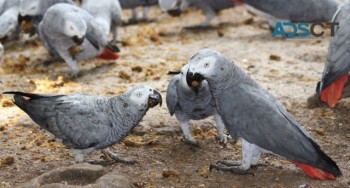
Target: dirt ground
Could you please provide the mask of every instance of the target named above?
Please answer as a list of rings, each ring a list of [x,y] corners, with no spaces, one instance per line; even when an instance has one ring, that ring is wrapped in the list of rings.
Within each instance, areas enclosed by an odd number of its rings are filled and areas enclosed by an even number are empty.
[[[131,165],[117,163],[107,166],[108,170],[126,176],[138,187],[313,187],[350,187],[350,100],[343,100],[332,110],[323,106],[311,109],[307,107],[306,99],[315,92],[316,83],[320,79],[327,53],[329,36],[318,40],[285,40],[272,38],[270,30],[264,28],[264,21],[247,13],[243,7],[223,11],[214,21],[212,28],[204,30],[187,30],[182,27],[198,24],[205,19],[200,11],[191,11],[176,19],[161,13],[157,8],[152,8],[150,17],[154,18],[154,22],[123,27],[119,29],[119,38],[122,42],[121,46],[121,58],[114,62],[95,60],[78,63],[83,75],[74,79],[69,78],[70,70],[64,62],[44,66],[43,61],[49,57],[39,41],[30,39],[12,42],[5,45],[5,56],[0,71],[0,91],[17,90],[29,92],[66,94],[73,93],[84,93],[109,96],[121,93],[130,86],[138,84],[148,84],[160,91],[165,99],[167,83],[172,77],[166,74],[170,70],[178,70],[198,50],[207,47],[218,50],[235,60],[238,65],[260,84],[280,100],[292,115],[307,129],[324,151],[334,159],[341,169],[343,176],[334,181],[319,181],[308,178],[304,173],[288,161],[264,154],[260,162],[265,165],[254,169],[254,175],[236,175],[231,173],[214,171],[208,173],[208,165],[222,159],[240,159],[240,143],[229,142],[224,149],[215,138],[215,125],[212,119],[194,122],[191,130],[202,147],[194,148],[183,143],[181,130],[175,118],[168,114],[166,105],[150,109],[138,127],[120,143],[114,145],[111,149],[124,157],[137,160],[139,164]],[[11,104],[9,96],[2,96],[0,110],[0,187],[12,187],[25,182],[47,171],[60,166],[66,166],[74,163],[74,154],[60,144],[54,137],[39,127],[21,110]],[[102,156],[100,152],[94,152],[87,158],[98,159]],[[170,176],[166,177],[165,172],[170,172]]]

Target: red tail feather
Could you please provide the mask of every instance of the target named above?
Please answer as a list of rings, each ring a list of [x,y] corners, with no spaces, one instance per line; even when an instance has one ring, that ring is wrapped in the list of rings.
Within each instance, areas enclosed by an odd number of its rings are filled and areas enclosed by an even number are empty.
[[[347,73],[343,75],[331,84],[328,87],[322,91],[321,96],[321,100],[329,105],[330,108],[334,108],[339,99],[341,98],[344,86],[348,80],[348,75]]]
[[[301,169],[310,177],[314,179],[323,180],[334,180],[336,179],[335,175],[332,174],[328,172],[326,172],[320,169],[314,167],[307,164],[302,163],[292,162],[294,163]]]
[[[119,58],[121,56],[117,53],[115,53],[108,49],[109,48],[104,48],[103,52],[98,56],[97,57],[101,59],[108,60],[115,60]]]

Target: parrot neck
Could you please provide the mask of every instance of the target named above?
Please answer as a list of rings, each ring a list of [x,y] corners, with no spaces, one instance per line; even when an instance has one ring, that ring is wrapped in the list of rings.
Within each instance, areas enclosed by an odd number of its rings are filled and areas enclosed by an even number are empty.
[[[240,83],[244,80],[245,80],[247,76],[240,68],[235,65],[230,61],[231,62],[225,63],[224,63],[218,72],[213,76],[207,79],[210,86],[210,88],[212,88],[217,91],[221,90],[220,91],[232,86]]]
[[[143,106],[136,105],[131,103],[128,101],[126,96],[120,95],[119,96],[113,97],[109,99],[110,108],[110,112],[109,116],[112,128],[108,137],[111,143],[114,143],[125,137],[133,128],[137,126],[142,119],[143,117],[146,113],[148,109],[147,104]]]

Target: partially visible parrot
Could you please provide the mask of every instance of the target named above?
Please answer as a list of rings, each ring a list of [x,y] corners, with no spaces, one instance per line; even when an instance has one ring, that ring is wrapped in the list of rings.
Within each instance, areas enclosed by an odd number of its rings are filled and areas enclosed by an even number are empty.
[[[157,5],[158,4],[158,0],[119,0],[121,5],[122,9],[131,9],[132,13],[132,15],[130,19],[129,20],[130,23],[135,23],[141,21],[147,21],[148,19],[148,14],[150,5],[151,6]],[[143,15],[142,19],[138,19],[137,10],[138,7],[142,7],[143,8],[142,17]]]
[[[330,108],[334,108],[339,100],[342,98],[343,92],[344,87],[348,81],[349,77],[348,74],[350,70],[350,50],[349,52],[350,44],[350,4],[345,4],[334,16],[333,22],[338,22],[339,24],[335,31],[335,36],[331,38],[328,50],[327,61],[325,65],[322,77],[320,82],[318,82],[316,90],[321,101],[327,103]]]
[[[166,102],[170,115],[175,115],[180,124],[182,130],[184,135],[185,142],[193,145],[198,146],[197,142],[191,135],[189,127],[189,120],[199,120],[204,119],[211,116],[214,116],[216,122],[216,126],[219,140],[222,144],[226,144],[227,140],[227,137],[224,133],[224,125],[221,118],[216,110],[215,103],[211,95],[207,81],[203,81],[198,93],[192,90],[187,84],[186,78],[186,74],[188,70],[188,65],[186,65],[180,70],[182,71],[170,80],[167,90]]]
[[[39,25],[39,35],[43,42],[45,47],[54,58],[63,58],[75,75],[79,72],[77,65],[78,60],[86,60],[98,57],[99,58],[113,60],[119,58],[119,48],[109,42],[105,32],[101,28],[99,24],[95,20],[93,16],[83,9],[69,4],[60,3],[53,6],[48,9]]]
[[[122,10],[120,4],[118,0],[101,0],[97,3],[96,4],[96,0],[83,0],[81,6],[84,9],[92,15],[99,26],[105,34],[107,37],[111,31],[113,35],[112,43],[113,42],[117,42],[117,26],[122,24]]]

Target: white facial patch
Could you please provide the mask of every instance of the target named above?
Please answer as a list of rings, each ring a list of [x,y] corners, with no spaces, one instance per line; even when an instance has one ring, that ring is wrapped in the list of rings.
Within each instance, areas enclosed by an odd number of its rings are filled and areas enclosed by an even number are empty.
[[[214,56],[210,56],[202,59],[197,63],[191,65],[190,67],[190,71],[194,73],[205,73],[212,69],[215,65],[216,61],[216,58]],[[192,60],[190,61],[194,61],[197,59],[195,58]]]
[[[148,102],[149,95],[153,93],[153,88],[152,88],[148,86],[142,86],[144,87],[134,90],[130,96],[130,101],[131,101],[136,104],[141,105],[143,105]]]
[[[84,28],[78,28],[76,24],[75,23],[68,20],[66,20],[65,25],[65,34],[70,37],[78,36],[76,37],[81,38],[83,38],[86,32],[86,24]]]

